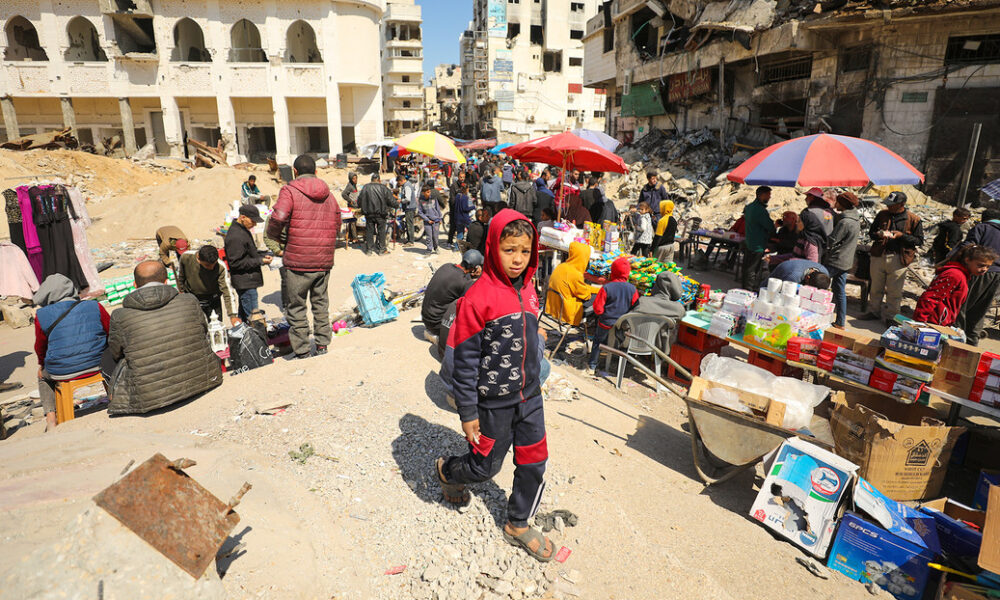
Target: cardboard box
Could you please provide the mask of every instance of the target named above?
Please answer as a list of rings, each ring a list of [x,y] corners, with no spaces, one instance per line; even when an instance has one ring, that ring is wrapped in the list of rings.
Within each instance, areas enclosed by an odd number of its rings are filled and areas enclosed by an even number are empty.
[[[974,375],[976,374],[983,351],[974,346],[953,340],[946,339],[943,345],[940,359],[939,360],[939,368],[965,375]]]
[[[849,461],[798,438],[789,438],[778,448],[759,493],[750,511],[750,515],[770,529],[817,557],[824,557],[832,539],[841,503],[853,481],[858,467]]]
[[[943,337],[941,332],[928,326],[924,323],[913,321],[902,324],[899,328],[900,333],[904,339],[916,343],[921,346],[929,348],[937,348],[941,343]]]
[[[936,361],[940,357],[941,351],[940,345],[929,347],[921,345],[914,341],[905,338],[900,327],[893,327],[884,332],[880,339],[880,345],[884,348],[909,356],[929,361]]]
[[[1000,471],[984,469],[981,470],[979,479],[974,494],[972,504],[972,508],[980,511],[985,511],[988,506],[990,486],[1000,485]]]
[[[954,501],[948,498],[942,498],[921,504],[919,510],[933,518],[941,551],[945,553],[952,559],[960,557],[975,559],[979,556],[982,540],[982,527],[985,521],[985,513]],[[970,526],[969,522],[976,526]]]
[[[854,504],[871,519],[852,513],[847,513],[841,521],[828,560],[828,567],[861,582],[872,581],[901,600],[920,600],[930,572],[927,562],[934,560],[940,550],[933,517],[890,499],[862,478],[854,487]]]
[[[971,375],[966,375],[959,371],[952,371],[939,367],[935,372],[931,385],[933,389],[962,398],[969,398],[976,379],[975,372]]]
[[[697,400],[701,400],[703,395],[706,390],[714,388],[721,388],[735,393],[739,398],[741,403],[755,410],[766,412],[771,401],[769,397],[764,396],[749,392],[722,384],[709,381],[696,375],[692,381],[688,394],[693,398]]]
[[[867,332],[848,330],[831,326],[826,329],[823,336],[823,341],[834,344],[852,351],[857,354],[866,358],[873,359],[877,356],[881,348],[879,337]]]
[[[982,544],[978,562],[979,566],[994,573],[1000,573],[1000,486],[990,486],[988,498],[989,498],[984,527]]]
[[[961,427],[946,427],[932,409],[919,404],[902,404],[894,400],[873,394],[853,393],[849,397],[833,396],[830,423],[837,453],[858,465],[861,475],[888,497],[898,501],[938,498],[955,442],[965,429]]]

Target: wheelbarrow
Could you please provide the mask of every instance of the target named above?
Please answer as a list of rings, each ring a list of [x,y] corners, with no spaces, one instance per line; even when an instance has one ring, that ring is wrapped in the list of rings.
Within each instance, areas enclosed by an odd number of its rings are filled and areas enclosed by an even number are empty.
[[[832,444],[810,435],[800,433],[771,424],[747,414],[739,412],[693,397],[691,391],[679,389],[675,384],[658,376],[632,357],[618,350],[602,345],[602,349],[627,360],[635,367],[661,384],[684,401],[687,405],[694,466],[699,478],[708,486],[724,482],[753,467],[790,437],[799,437],[825,449],[833,451]],[[649,347],[683,376],[694,381],[694,377],[661,350],[647,343]],[[822,430],[822,419],[814,416],[811,425],[813,430]],[[701,389],[693,385],[694,393],[700,395]],[[645,342],[626,332],[626,337]],[[713,383],[713,387],[725,387]]]

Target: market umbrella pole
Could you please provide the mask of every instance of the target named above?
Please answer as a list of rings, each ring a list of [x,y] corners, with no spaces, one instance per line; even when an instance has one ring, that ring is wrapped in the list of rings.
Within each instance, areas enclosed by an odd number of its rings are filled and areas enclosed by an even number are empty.
[[[560,182],[559,197],[557,203],[557,221],[561,221],[561,210],[564,199],[564,184],[565,180],[568,157],[565,153],[563,156],[562,169],[560,176]]]

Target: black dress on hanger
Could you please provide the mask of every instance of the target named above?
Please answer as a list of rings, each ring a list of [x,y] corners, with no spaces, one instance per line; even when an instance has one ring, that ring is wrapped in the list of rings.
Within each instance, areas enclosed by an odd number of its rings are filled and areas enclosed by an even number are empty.
[[[55,273],[63,274],[74,283],[79,291],[85,289],[88,283],[76,255],[70,218],[75,216],[69,196],[63,186],[32,186],[28,192],[32,205],[33,217],[42,250],[43,260],[43,279]]]

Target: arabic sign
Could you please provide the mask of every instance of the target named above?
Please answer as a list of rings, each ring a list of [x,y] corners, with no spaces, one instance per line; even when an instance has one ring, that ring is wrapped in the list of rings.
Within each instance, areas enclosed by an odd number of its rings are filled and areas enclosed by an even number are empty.
[[[507,34],[507,19],[506,8],[507,0],[488,0],[487,25],[488,33],[489,37],[498,37],[505,38]]]
[[[681,74],[671,75],[668,80],[668,102],[676,102],[685,99],[702,95],[711,91],[712,79],[712,75],[710,69],[706,68]]]

